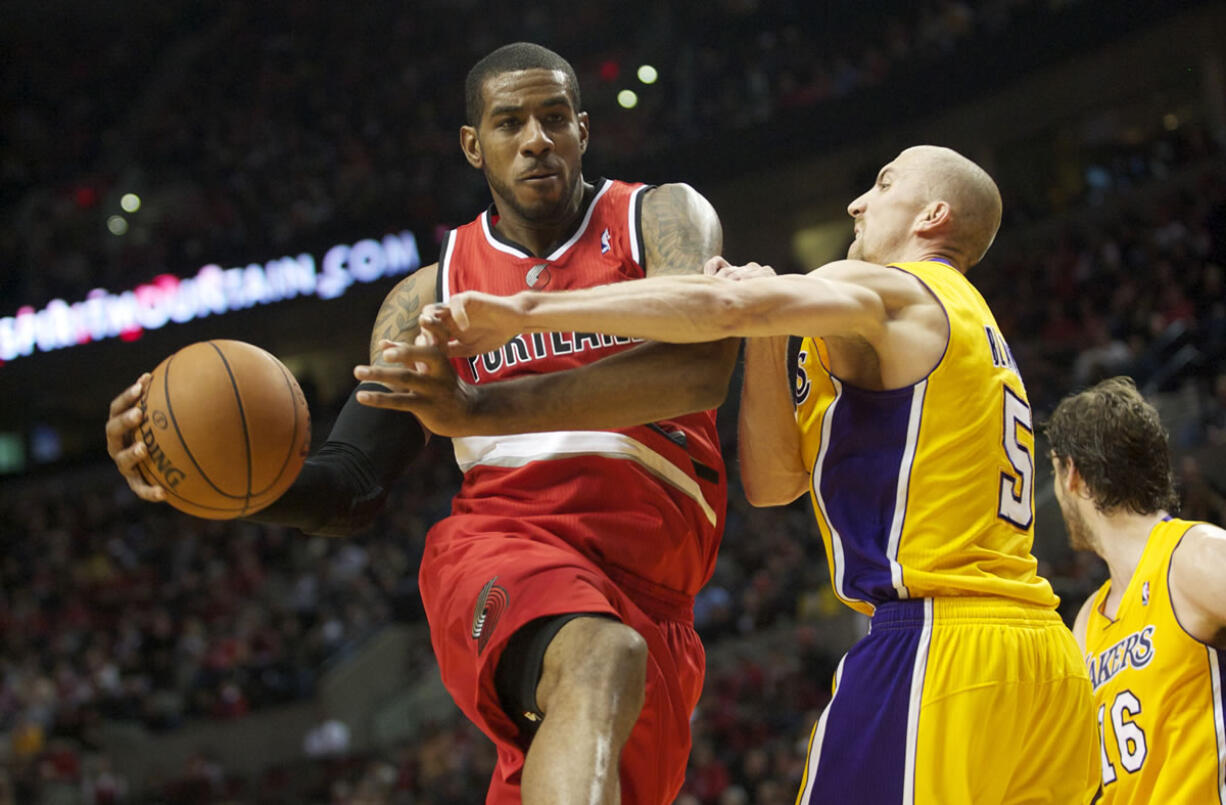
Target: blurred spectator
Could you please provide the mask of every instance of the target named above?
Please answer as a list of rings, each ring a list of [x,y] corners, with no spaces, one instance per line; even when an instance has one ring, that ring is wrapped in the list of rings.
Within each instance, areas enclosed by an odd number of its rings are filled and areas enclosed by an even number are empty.
[[[1203,473],[1199,462],[1193,455],[1184,455],[1179,461],[1178,485],[1181,495],[1180,517],[1191,520],[1207,521],[1217,524],[1226,523],[1226,491],[1218,487],[1207,479]]]

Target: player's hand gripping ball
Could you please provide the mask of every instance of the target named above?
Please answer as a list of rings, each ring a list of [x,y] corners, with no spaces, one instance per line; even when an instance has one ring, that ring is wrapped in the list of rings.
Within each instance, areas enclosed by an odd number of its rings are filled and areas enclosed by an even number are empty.
[[[310,422],[307,402],[294,376],[277,358],[260,348],[234,339],[192,343],[162,361],[152,372],[152,379],[139,405],[145,415],[137,433],[149,451],[138,467],[146,482],[163,487],[168,504],[188,514],[211,519],[231,519],[251,514],[272,503],[295,481],[310,448]]]

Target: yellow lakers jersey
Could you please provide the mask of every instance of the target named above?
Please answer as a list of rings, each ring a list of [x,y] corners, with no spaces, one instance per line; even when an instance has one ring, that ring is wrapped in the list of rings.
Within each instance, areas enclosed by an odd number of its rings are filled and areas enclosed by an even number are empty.
[[[1016,364],[984,299],[963,275],[947,263],[932,261],[892,265],[922,280],[944,308],[950,327],[945,355],[927,377],[910,387],[886,391],[868,391],[848,385],[832,374],[825,344],[819,339],[803,338],[793,359],[796,412],[813,505],[828,556],[835,593],[854,609],[868,613],[884,601],[935,596],[1000,596],[1054,608],[1059,603],[1048,582],[1037,575],[1033,544],[1034,440],[1031,411]]]
[[[1087,624],[1084,655],[1093,686],[1100,731],[1104,804],[1142,803],[1226,805],[1226,731],[1223,673],[1226,668],[1226,652],[1204,644],[1184,632],[1173,610],[1167,583],[1171,555],[1186,532],[1197,523],[1167,518],[1153,528],[1140,561],[1122,597],[1114,621],[1101,612],[1111,585],[1109,581],[1096,593]]]

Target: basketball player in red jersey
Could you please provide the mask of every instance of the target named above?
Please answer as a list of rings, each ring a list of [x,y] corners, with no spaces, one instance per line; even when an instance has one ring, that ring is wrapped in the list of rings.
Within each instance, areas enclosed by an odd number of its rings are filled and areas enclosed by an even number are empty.
[[[736,354],[737,341],[681,346],[567,332],[516,338],[497,351],[452,365],[481,395],[480,407],[456,400],[472,416],[453,448],[465,477],[450,515],[430,530],[419,578],[443,680],[462,711],[496,743],[499,753],[487,803],[671,803],[683,783],[690,741],[689,719],[701,693],[705,656],[692,624],[692,597],[711,575],[724,522],[726,481],[712,409],[723,400]],[[289,492],[252,519],[293,525],[311,533],[347,534],[366,526],[381,505],[388,487],[426,439],[413,416],[369,406],[388,391],[381,374],[400,368],[382,360],[383,344],[415,340],[422,306],[468,289],[496,293],[577,288],[671,273],[695,273],[722,248],[720,222],[707,200],[686,185],[647,186],[607,180],[586,182],[580,170],[589,130],[573,69],[562,57],[539,46],[521,43],[501,47],[474,65],[466,83],[467,125],[460,130],[463,154],[487,179],[495,203],[475,220],[447,234],[437,263],[408,276],[388,295],[373,327],[370,365],[355,370],[361,383]],[[109,452],[135,492],[146,500],[163,500],[162,488],[144,483],[135,470],[145,448],[130,437],[142,417],[136,404],[148,375],[113,401],[107,428]]]

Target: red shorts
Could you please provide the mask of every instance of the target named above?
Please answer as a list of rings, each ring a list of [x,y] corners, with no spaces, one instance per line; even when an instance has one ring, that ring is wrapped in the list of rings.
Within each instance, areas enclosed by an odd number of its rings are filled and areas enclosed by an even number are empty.
[[[620,768],[621,795],[624,805],[669,805],[683,786],[691,743],[690,718],[701,694],[706,656],[692,624],[692,598],[614,569],[603,569],[570,547],[501,530],[472,534],[472,522],[461,528],[452,517],[436,525],[428,540],[419,576],[421,592],[443,681],[458,706],[497,746],[498,759],[486,803],[519,803],[524,750],[517,727],[501,706],[494,679],[497,662],[511,635],[537,618],[577,612],[606,614],[635,629],[647,641],[648,653],[644,706],[622,753]]]

